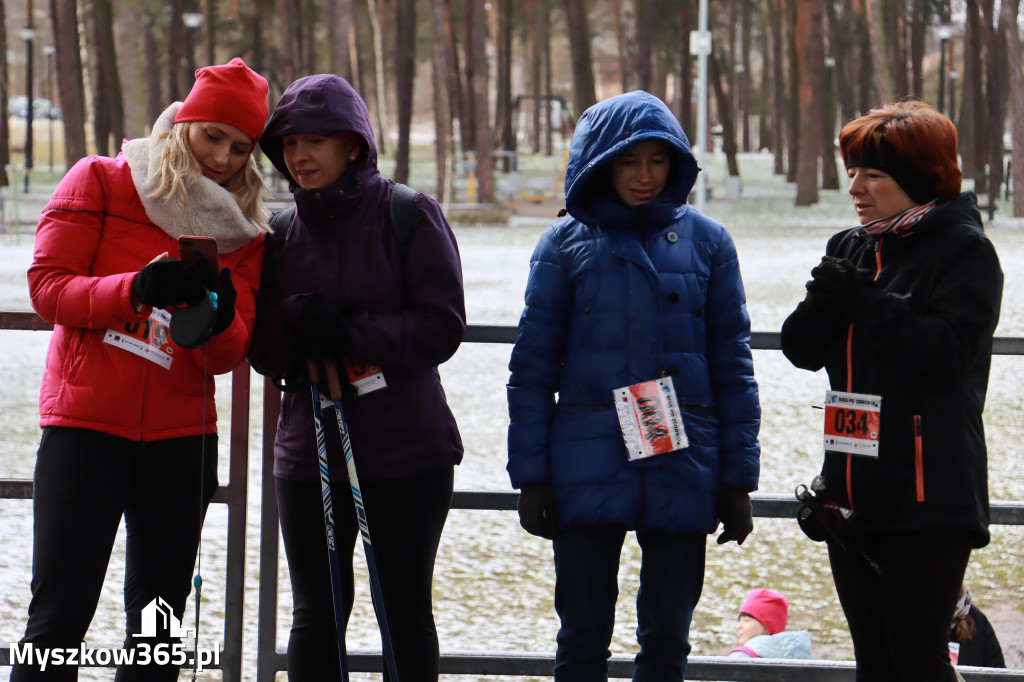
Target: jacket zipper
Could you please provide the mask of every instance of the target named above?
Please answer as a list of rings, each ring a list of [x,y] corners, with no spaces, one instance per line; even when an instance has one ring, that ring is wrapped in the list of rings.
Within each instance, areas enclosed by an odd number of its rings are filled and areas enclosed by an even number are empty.
[[[852,392],[852,342],[854,325],[851,323],[848,328],[846,348],[847,373],[846,388],[846,392]],[[846,491],[848,504],[851,511],[854,509],[852,490],[852,454],[848,453],[846,457]]]
[[[847,367],[846,388],[847,392],[853,392],[852,373],[852,340],[854,327],[851,322],[848,329],[846,355]],[[853,455],[848,453],[846,460],[846,490],[849,507],[852,511],[854,507],[852,491],[852,461]],[[873,247],[876,269],[873,280],[877,281],[882,267],[882,263],[880,250],[881,246],[881,239],[877,239]],[[918,495],[919,501],[923,501],[923,480],[919,477],[918,484]],[[918,440],[918,453],[920,457],[920,444]],[[919,416],[917,420],[919,425]],[[920,475],[921,469],[918,469]]]
[[[923,462],[923,436],[922,419],[921,415],[914,415],[914,435],[915,457],[916,502],[925,502],[925,496]]]

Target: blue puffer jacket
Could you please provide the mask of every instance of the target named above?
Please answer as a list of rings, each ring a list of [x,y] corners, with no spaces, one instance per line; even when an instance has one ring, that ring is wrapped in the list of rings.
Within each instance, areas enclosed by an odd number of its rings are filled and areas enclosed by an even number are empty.
[[[685,203],[699,170],[679,123],[661,101],[645,92],[633,92],[598,103],[582,116],[572,139],[566,177],[567,217],[552,224],[542,236],[533,254],[507,391],[510,415],[508,469],[513,487],[550,482],[554,489],[560,527],[612,524],[690,533],[711,533],[719,525],[715,510],[719,487],[725,483],[754,491],[758,482],[760,409],[749,344],[750,330],[736,250],[727,230]],[[691,445],[679,451],[629,463],[612,398],[613,389],[671,375],[684,412],[684,424]],[[602,166],[628,148],[648,139],[665,140],[672,152],[672,167],[665,189],[656,200],[631,209],[618,201]]]

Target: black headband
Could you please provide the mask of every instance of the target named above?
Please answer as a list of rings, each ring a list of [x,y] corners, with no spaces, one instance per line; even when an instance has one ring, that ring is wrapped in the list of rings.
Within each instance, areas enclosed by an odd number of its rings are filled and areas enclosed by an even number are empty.
[[[888,174],[914,202],[920,205],[926,204],[936,198],[932,183],[919,172],[904,165],[890,143],[883,139],[877,147],[866,145],[861,149],[863,157],[851,157],[846,162],[846,168],[863,167],[872,168]]]

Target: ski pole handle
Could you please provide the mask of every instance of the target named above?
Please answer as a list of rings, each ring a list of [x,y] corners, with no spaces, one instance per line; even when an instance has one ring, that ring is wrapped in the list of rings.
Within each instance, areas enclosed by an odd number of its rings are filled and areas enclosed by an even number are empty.
[[[335,400],[343,397],[342,386],[338,374],[336,362],[332,359],[328,359],[324,361],[324,368],[326,373],[331,400]]]
[[[314,384],[318,383],[320,378],[320,368],[318,364],[312,360],[307,359],[306,362],[307,368],[307,372],[310,382]]]

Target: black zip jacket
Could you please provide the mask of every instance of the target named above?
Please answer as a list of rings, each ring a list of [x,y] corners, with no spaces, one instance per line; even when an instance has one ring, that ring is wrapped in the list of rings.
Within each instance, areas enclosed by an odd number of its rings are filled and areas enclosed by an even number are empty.
[[[991,361],[992,339],[999,317],[1003,276],[994,247],[983,232],[975,194],[967,192],[951,203],[940,203],[905,235],[870,236],[858,227],[832,236],[825,253],[847,259],[869,272],[872,280],[845,310],[825,309],[816,302],[802,301],[782,326],[782,350],[795,366],[813,371],[826,367],[832,389],[882,396],[878,459],[827,451],[822,471],[829,498],[856,511],[860,528],[867,533],[902,532],[926,529],[965,529],[972,532],[975,549],[988,544],[989,505],[987,483],[987,455],[982,417]]]

